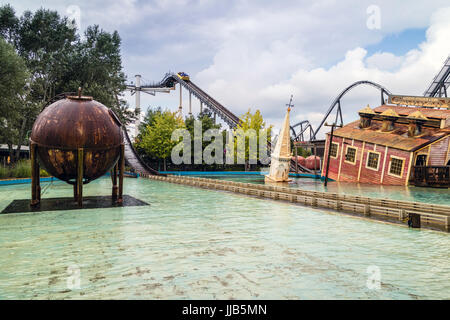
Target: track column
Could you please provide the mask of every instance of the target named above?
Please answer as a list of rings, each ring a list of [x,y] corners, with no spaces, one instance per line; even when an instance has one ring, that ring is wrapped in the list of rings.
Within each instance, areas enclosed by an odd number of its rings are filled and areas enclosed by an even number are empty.
[[[182,108],[182,86],[180,82],[179,87],[180,96],[179,99],[179,110],[181,114]]]
[[[191,105],[192,101],[192,95],[190,91],[189,96],[189,115],[192,115],[192,103]]]

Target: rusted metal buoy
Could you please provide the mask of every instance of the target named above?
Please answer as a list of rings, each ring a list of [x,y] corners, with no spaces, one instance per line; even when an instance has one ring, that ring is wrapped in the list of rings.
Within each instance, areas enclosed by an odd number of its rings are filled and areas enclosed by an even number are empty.
[[[113,111],[90,97],[81,95],[81,88],[79,88],[78,95],[59,100],[45,108],[38,116],[33,126],[30,141],[31,162],[32,170],[32,199],[31,203],[34,207],[40,203],[39,167],[41,166],[52,175],[74,186],[74,199],[82,207],[83,185],[100,177],[111,170],[113,183],[112,196],[120,203],[122,202],[123,176],[125,163],[122,124]],[[117,187],[117,175],[119,171],[119,187]]]

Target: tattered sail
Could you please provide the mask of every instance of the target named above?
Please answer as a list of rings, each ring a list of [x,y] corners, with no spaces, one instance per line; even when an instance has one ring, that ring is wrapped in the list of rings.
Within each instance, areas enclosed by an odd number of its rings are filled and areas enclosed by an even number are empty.
[[[271,162],[269,174],[265,176],[265,181],[270,182],[289,182],[289,174],[291,157],[290,134],[290,123],[289,119],[290,107],[288,107],[287,111],[280,134],[277,141],[275,148],[271,156]]]

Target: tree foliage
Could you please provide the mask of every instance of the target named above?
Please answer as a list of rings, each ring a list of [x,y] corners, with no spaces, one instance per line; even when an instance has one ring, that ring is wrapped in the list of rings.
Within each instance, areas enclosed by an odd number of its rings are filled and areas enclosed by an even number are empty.
[[[158,159],[164,159],[164,171],[165,169],[166,159],[170,156],[173,148],[179,141],[171,141],[173,130],[185,128],[184,121],[176,112],[164,111],[164,112],[155,114],[152,120],[151,124],[147,125],[141,135],[141,139],[136,144],[139,148],[152,157]]]
[[[195,153],[197,152],[203,154],[204,148],[212,142],[208,141],[204,141],[203,138],[206,131],[212,129],[220,129],[221,125],[216,123],[215,125],[211,110],[205,108],[198,114],[196,119],[191,115],[185,118],[185,122],[186,128],[189,132],[191,137],[191,150],[192,150],[191,154],[192,160],[191,158],[191,163],[195,163],[194,161]],[[199,121],[201,124],[201,135],[196,136],[194,133],[194,125],[195,121]],[[201,150],[197,150],[194,148],[194,144],[199,141],[196,140],[201,140],[200,144],[198,144],[202,146]],[[196,156],[200,158],[200,154]]]
[[[244,147],[238,144],[245,142],[245,162],[252,158],[259,160],[259,155],[258,148],[251,153],[250,150],[249,145],[250,136],[246,135],[241,141],[238,136],[240,133],[238,132],[248,132],[252,130],[255,132],[256,138],[257,143],[259,148],[259,139],[261,135],[265,134],[267,137],[267,142],[270,143],[271,133],[272,126],[266,127],[266,124],[259,110],[256,110],[254,114],[251,113],[250,108],[244,115],[240,117],[240,121],[235,130],[235,135],[237,136],[234,141],[234,149],[236,154],[239,147]]]
[[[44,103],[59,93],[77,91],[78,86],[83,88],[83,94],[92,96],[98,101],[113,109],[125,125],[135,118],[135,114],[127,109],[126,101],[120,95],[125,89],[125,76],[123,72],[120,51],[121,40],[118,32],[109,33],[102,30],[96,25],[87,27],[83,39],[79,37],[76,30],[66,17],[62,17],[55,11],[40,8],[36,12],[26,11],[18,18],[10,5],[0,6],[0,37],[13,46],[16,52],[23,60],[30,76],[28,90],[24,96],[22,103],[16,103],[8,109],[13,113],[19,114],[20,118],[14,125],[14,140],[20,151],[20,145],[26,143],[27,132],[29,132],[36,117],[41,110]],[[11,84],[11,90],[15,90]]]
[[[11,156],[13,156],[13,144],[17,144],[24,138],[26,121],[25,122],[28,103],[25,98],[26,92],[26,84],[29,77],[25,64],[22,58],[17,55],[13,47],[4,40],[0,38],[0,126],[0,137],[1,141],[9,146]]]

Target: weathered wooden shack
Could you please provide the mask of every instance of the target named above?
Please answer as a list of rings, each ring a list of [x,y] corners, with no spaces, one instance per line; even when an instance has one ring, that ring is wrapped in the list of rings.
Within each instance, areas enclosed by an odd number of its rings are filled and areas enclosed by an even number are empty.
[[[406,185],[411,184],[423,186],[450,187],[450,110],[390,105],[382,105],[374,109],[367,107],[359,111],[360,119],[335,130],[331,145],[331,152],[329,148],[330,133],[327,134],[326,148],[323,169],[329,165],[329,178],[339,181],[343,181],[391,185]],[[328,165],[328,152],[330,152],[330,160]],[[327,170],[322,170],[324,175]]]

